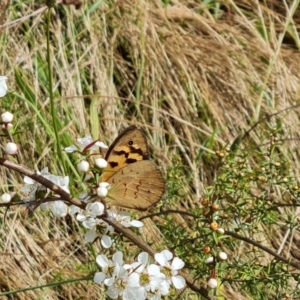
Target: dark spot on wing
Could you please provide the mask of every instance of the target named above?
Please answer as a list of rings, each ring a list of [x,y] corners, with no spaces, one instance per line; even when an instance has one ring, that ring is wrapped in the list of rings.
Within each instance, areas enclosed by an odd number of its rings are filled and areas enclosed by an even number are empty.
[[[128,164],[134,163],[137,162],[137,159],[129,158],[127,158],[125,162]]]
[[[114,162],[113,161],[109,162],[110,167],[113,168],[117,167],[119,165],[118,162]]]
[[[129,153],[123,150],[119,150],[121,151],[114,151],[115,154],[119,156],[123,156],[123,155],[127,158],[129,154]]]

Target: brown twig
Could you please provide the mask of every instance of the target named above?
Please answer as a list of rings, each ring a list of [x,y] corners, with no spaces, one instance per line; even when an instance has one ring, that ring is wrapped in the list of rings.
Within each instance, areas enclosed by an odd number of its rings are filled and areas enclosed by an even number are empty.
[[[85,208],[86,204],[74,197],[52,182],[40,175],[35,173],[26,167],[15,163],[10,161],[3,158],[0,158],[0,165],[2,165],[12,170],[14,170],[23,175],[27,176],[46,187],[53,191],[55,193],[61,196],[62,199],[83,209]]]

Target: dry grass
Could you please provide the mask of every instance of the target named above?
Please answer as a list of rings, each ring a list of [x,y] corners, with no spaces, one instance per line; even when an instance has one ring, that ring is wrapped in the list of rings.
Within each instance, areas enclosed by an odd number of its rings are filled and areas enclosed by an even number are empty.
[[[89,132],[110,142],[121,128],[129,124],[140,124],[147,132],[154,156],[162,169],[166,170],[174,154],[179,154],[188,168],[185,196],[179,207],[187,209],[198,205],[204,186],[211,182],[218,169],[209,160],[199,161],[199,155],[204,156],[242,136],[254,124],[261,119],[282,110],[281,114],[260,123],[242,141],[242,147],[247,148],[261,145],[267,138],[268,128],[280,120],[288,138],[299,139],[299,107],[287,108],[299,103],[300,86],[299,23],[299,10],[293,16],[293,10],[298,2],[289,0],[286,6],[279,1],[221,1],[216,17],[214,9],[199,1],[173,1],[166,7],[159,1],[110,1],[93,3],[96,10],[88,11],[92,4],[86,2],[81,9],[59,6],[53,14],[52,25],[52,54],[58,111],[64,127],[63,133],[69,135],[72,140]],[[89,249],[81,243],[83,235],[71,219],[67,224],[38,213],[30,220],[19,207],[8,213],[0,231],[2,236],[1,251],[0,285],[2,291],[14,290],[72,277],[76,278],[88,274]],[[5,108],[18,113],[18,124],[21,134],[16,138],[22,150],[22,162],[35,169],[41,169],[50,163],[52,172],[57,174],[61,171],[58,164],[51,165],[53,141],[51,130],[44,129],[43,120],[49,121],[47,90],[47,76],[45,70],[46,45],[43,16],[37,16],[25,23],[3,31],[1,36],[0,75],[8,75],[10,90],[16,90],[16,95],[3,104]],[[98,299],[99,288],[85,282],[20,293],[8,299]],[[291,140],[282,147],[281,151],[291,163],[291,171],[299,177],[299,140]],[[36,7],[30,2],[12,3],[7,12],[7,22],[32,12]],[[21,177],[1,168],[0,183],[6,191],[8,182],[12,186],[20,187]],[[223,292],[231,299],[251,299],[230,287]],[[286,231],[266,242],[279,247]],[[286,251],[286,256],[298,252],[298,245],[290,239],[290,252]],[[30,86],[35,97],[30,98],[21,84]],[[20,73],[21,83],[14,85],[16,69]],[[299,240],[299,235],[295,231],[294,238]]]

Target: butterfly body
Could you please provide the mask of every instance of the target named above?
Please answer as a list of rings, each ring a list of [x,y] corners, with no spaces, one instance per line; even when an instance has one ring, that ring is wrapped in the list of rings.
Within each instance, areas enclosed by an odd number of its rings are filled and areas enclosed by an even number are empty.
[[[147,210],[158,202],[164,194],[165,188],[165,182],[161,172],[155,164],[149,160],[149,155],[147,141],[143,132],[138,126],[130,126],[119,135],[108,150],[105,158],[108,162],[108,166],[104,171],[101,180],[109,183],[111,187],[109,193],[107,201],[110,205],[127,208],[131,208],[139,210]]]

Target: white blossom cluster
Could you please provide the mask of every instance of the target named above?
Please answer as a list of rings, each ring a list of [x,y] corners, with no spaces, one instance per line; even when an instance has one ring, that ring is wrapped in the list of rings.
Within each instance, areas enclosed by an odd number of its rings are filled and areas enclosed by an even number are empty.
[[[27,201],[37,200],[37,194],[42,191],[47,193],[47,189],[46,187],[27,176],[25,176],[24,179],[25,185],[20,190],[25,196]],[[39,206],[44,210],[51,209],[54,216],[59,217],[65,217],[68,213],[68,207],[63,201],[60,200],[56,201],[43,203]],[[68,193],[70,193],[69,188],[69,176],[63,177],[54,175],[49,172],[47,167],[40,172],[38,171],[37,173],[60,187],[61,188]]]
[[[114,231],[114,228],[98,217],[104,214],[104,205],[99,202],[95,202],[91,203],[88,203],[85,210],[83,210],[74,205],[71,204],[69,214],[72,215],[77,214],[76,217],[79,222],[82,222],[83,227],[89,230],[85,233],[85,242],[90,243],[94,241],[97,237],[101,238],[101,243],[104,248],[110,248],[112,244],[112,239],[106,234]],[[115,219],[125,227],[135,227],[139,228],[143,226],[143,223],[137,220],[130,220],[130,214],[127,212],[115,212],[111,210],[107,210],[107,214]]]
[[[162,252],[155,254],[155,259],[156,263],[150,264],[149,261],[148,253],[144,252],[140,253],[137,258],[137,261],[129,265],[124,263],[122,252],[118,251],[113,256],[111,261],[104,255],[98,255],[96,259],[97,264],[101,267],[101,272],[97,272],[94,277],[94,282],[98,284],[102,284],[107,287],[106,294],[112,299],[135,300],[159,300],[163,296],[168,295],[171,286],[177,289],[182,289],[185,285],[185,280],[182,276],[178,275],[178,271],[184,266],[184,262],[180,258],[176,257],[173,258],[173,254],[168,250],[163,250]]]

